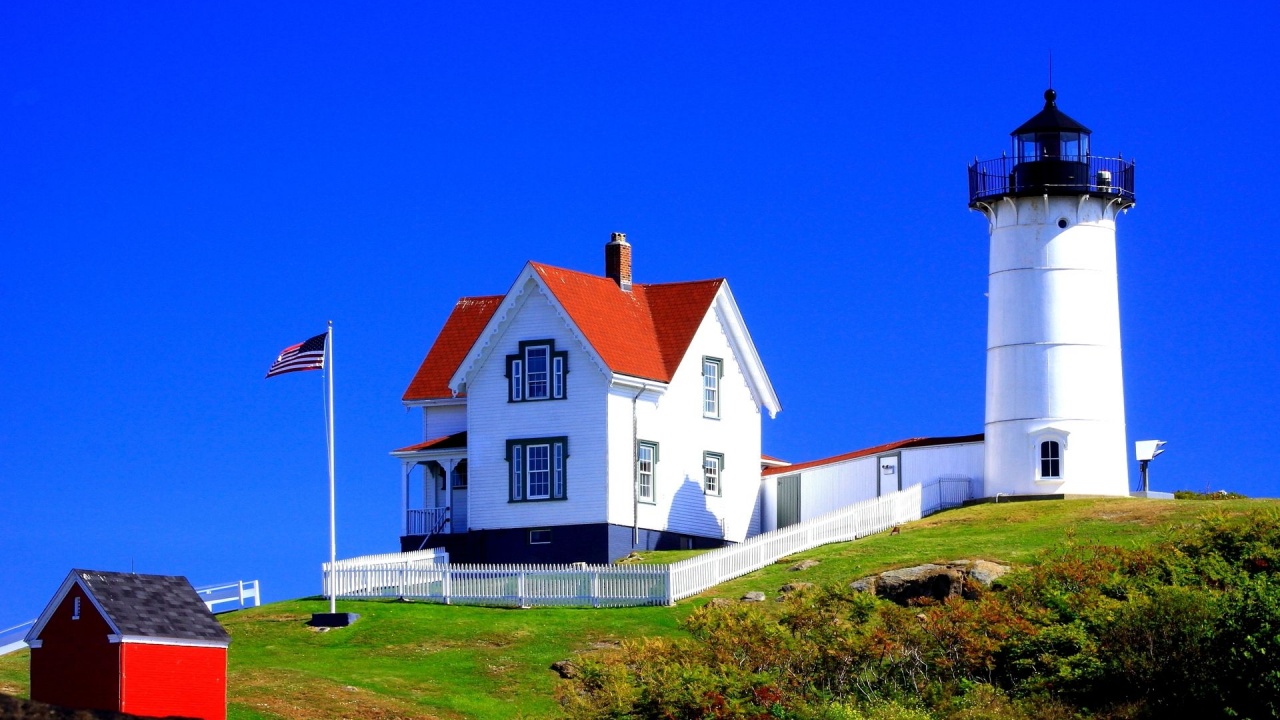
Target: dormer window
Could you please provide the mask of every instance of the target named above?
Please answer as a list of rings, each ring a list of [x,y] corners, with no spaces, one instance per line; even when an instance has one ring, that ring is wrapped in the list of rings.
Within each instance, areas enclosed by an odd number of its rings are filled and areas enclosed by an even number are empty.
[[[506,356],[510,402],[536,401],[566,398],[567,351],[556,351],[554,339],[519,342],[519,353]]]

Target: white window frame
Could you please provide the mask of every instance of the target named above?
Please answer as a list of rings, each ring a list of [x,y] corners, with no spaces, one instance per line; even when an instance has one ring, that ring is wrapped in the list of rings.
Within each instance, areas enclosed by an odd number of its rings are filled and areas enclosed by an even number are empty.
[[[638,501],[656,505],[656,467],[658,460],[658,443],[650,441],[641,440],[637,442],[636,459],[636,489]],[[648,458],[644,457],[647,452]]]
[[[546,500],[551,498],[553,469],[552,450],[550,443],[526,444],[526,465],[525,469],[526,477],[526,488],[525,499],[530,500]],[[538,481],[540,486],[545,481],[545,492],[535,492],[535,473],[544,477]],[[545,462],[545,467],[535,470],[535,450],[540,450],[540,463]]]
[[[723,490],[724,454],[716,452],[706,451],[703,455],[703,486],[704,494],[714,496],[722,496]]]
[[[532,345],[524,348],[525,374],[525,399],[530,401],[551,399],[551,391],[552,377],[552,350],[550,345]],[[534,354],[541,352],[544,370],[540,371],[533,371]],[[540,384],[540,392],[535,392],[535,388]],[[540,375],[540,380],[534,377]]]
[[[511,493],[512,501],[525,501],[524,494],[523,455],[524,445],[517,444],[512,446],[511,461],[512,465],[511,480],[512,484]]]
[[[703,376],[702,388],[703,418],[719,419],[720,415],[721,393],[721,380],[723,376],[723,362],[720,358],[704,357],[703,361],[702,378]]]
[[[1036,432],[1031,435],[1031,445],[1030,450],[1035,482],[1049,484],[1059,484],[1066,480],[1068,468],[1067,464],[1068,432],[1055,428],[1048,428]],[[1044,476],[1042,472],[1043,468],[1042,457],[1042,445],[1046,442],[1056,442],[1058,446],[1058,457],[1057,461],[1059,474],[1055,476]]]

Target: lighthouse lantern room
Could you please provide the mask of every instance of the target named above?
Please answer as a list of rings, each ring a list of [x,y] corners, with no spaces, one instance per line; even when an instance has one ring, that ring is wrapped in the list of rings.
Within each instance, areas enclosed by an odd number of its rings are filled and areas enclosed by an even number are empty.
[[[1090,130],[1061,111],[1050,88],[1042,110],[1011,133],[1013,151],[997,159],[975,162],[969,166],[969,207],[985,214],[990,232],[984,470],[986,495],[1128,495],[1128,488],[1115,236],[1115,218],[1134,204],[1134,161],[1092,155]]]

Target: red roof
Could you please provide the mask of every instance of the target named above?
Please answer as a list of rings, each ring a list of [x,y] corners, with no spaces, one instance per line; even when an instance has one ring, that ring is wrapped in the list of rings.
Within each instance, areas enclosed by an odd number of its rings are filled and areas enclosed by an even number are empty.
[[[613,372],[664,382],[670,381],[724,279],[660,284],[633,284],[631,292],[624,292],[612,279],[535,263],[531,263],[591,345]]]
[[[772,467],[762,470],[762,475],[789,474],[801,470],[883,453],[898,449],[979,442],[984,439],[984,435],[981,433],[973,435],[929,438],[925,437],[906,439],[830,457],[781,467]]]
[[[453,395],[448,386],[450,379],[505,296],[462,297],[457,303],[402,398],[406,401],[451,398]]]
[[[392,451],[392,453],[403,453],[416,452],[431,449],[447,449],[466,448],[467,439],[467,431],[462,431],[451,435],[434,438],[426,441],[401,448]]]
[[[633,284],[631,292],[624,292],[612,279],[537,263],[530,264],[612,372],[669,383],[724,279],[660,284]],[[448,383],[503,299],[503,295],[460,299],[403,397],[405,401],[452,398]]]

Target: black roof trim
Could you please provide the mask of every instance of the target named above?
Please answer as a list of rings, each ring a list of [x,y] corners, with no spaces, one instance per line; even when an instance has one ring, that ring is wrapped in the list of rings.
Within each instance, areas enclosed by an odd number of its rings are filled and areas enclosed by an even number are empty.
[[[1056,105],[1056,92],[1051,89],[1045,91],[1045,106],[1041,111],[1013,131],[1011,135],[1018,135],[1023,133],[1045,131],[1056,131],[1079,132],[1087,134],[1092,133],[1089,129],[1060,111]]]

